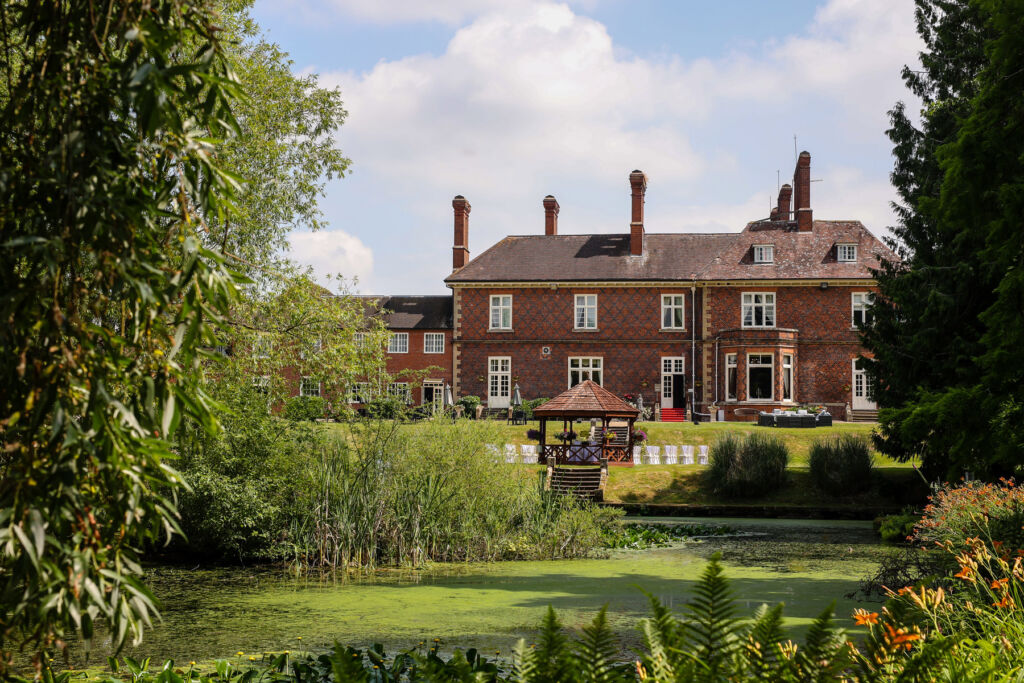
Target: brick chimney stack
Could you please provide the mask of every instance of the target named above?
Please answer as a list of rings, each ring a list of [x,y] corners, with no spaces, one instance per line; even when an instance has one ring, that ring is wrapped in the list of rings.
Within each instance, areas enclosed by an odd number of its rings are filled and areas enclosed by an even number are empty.
[[[454,213],[453,270],[461,269],[469,260],[468,237],[468,217],[471,210],[471,204],[461,195],[456,195],[452,202]]]
[[[810,201],[810,155],[806,150],[799,155],[794,174],[794,212],[799,232],[812,232],[813,219]]]
[[[787,221],[791,219],[791,200],[793,191],[793,187],[789,184],[785,184],[780,188],[776,211],[776,217],[772,220],[783,220]]]
[[[630,254],[636,256],[642,255],[644,250],[644,209],[645,193],[647,185],[647,179],[644,173],[639,170],[634,170],[629,177],[631,187],[632,205],[632,210],[630,228]]]
[[[560,207],[555,197],[551,195],[547,195],[543,200],[543,204],[545,211],[545,235],[557,235],[557,224],[559,211]]]

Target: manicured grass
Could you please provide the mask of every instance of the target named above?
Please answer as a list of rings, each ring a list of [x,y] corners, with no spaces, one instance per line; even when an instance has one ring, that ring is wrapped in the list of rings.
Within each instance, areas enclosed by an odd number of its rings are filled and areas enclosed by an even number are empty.
[[[704,466],[662,466],[610,467],[605,499],[609,502],[663,504],[718,505],[836,507],[862,507],[867,508],[899,506],[912,502],[925,493],[919,476],[910,469],[885,468],[875,471],[876,483],[868,492],[852,496],[836,497],[817,490],[813,485],[807,468],[789,468],[787,486],[764,496],[748,500],[718,497],[710,493],[700,482]]]
[[[790,456],[790,466],[804,467],[808,466],[808,455],[811,444],[816,440],[837,434],[854,434],[869,437],[875,425],[868,423],[838,423],[833,426],[812,429],[759,427],[755,424],[739,422],[715,422],[696,425],[689,423],[642,422],[637,424],[648,436],[648,444],[657,446],[674,445],[712,445],[722,434],[729,432],[741,435],[752,432],[767,433],[782,439],[788,447]],[[504,443],[519,445],[537,443],[526,438],[527,429],[538,428],[536,421],[520,427],[494,421],[494,425]],[[881,468],[909,468],[910,464],[897,462],[875,453],[875,466]],[[589,430],[589,424],[576,425],[577,430]],[[415,423],[405,426],[406,429],[419,429],[419,425]],[[548,429],[560,430],[561,426],[550,423]]]

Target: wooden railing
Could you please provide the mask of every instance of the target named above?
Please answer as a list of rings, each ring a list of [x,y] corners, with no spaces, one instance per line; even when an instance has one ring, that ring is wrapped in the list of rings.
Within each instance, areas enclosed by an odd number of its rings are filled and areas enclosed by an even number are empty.
[[[539,457],[539,462],[556,465],[575,465],[598,464],[602,458],[610,462],[632,462],[632,456],[627,446],[617,445],[564,444],[549,444],[542,447],[543,451]]]

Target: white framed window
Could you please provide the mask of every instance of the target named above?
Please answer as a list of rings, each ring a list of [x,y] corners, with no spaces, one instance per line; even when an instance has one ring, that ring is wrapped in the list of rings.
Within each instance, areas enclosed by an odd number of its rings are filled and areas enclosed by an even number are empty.
[[[794,393],[793,354],[783,354],[782,359],[782,401],[793,401]]]
[[[512,329],[512,295],[492,295],[490,298],[490,330],[508,330]]]
[[[444,333],[424,333],[424,353],[429,354],[440,354],[444,353],[445,343]]]
[[[837,250],[837,261],[842,262],[855,262],[857,259],[857,244],[838,244],[836,248]]]
[[[391,353],[408,353],[409,349],[409,333],[393,333],[389,339],[388,352]]]
[[[269,393],[270,383],[270,375],[264,375],[262,376],[254,376],[252,379],[252,383],[253,391],[260,394],[265,394]]]
[[[410,388],[408,382],[397,382],[393,383],[388,383],[387,392],[389,396],[397,399],[406,404],[411,404],[412,401]]]
[[[355,332],[353,335],[353,340],[355,345],[357,349],[361,350],[366,347],[366,332]]]
[[[761,245],[753,245],[753,259],[754,263],[763,264],[769,264],[774,262],[774,246],[769,244],[763,244]]]
[[[771,354],[747,354],[747,399],[751,401],[771,401],[774,397],[774,370]]]
[[[356,382],[351,387],[349,393],[349,402],[361,404],[369,403],[373,399],[372,388],[368,382]]]
[[[737,401],[737,354],[732,353],[725,356],[726,375],[725,377],[726,381],[725,392],[727,401]]]
[[[603,386],[603,357],[571,357],[568,359],[569,379],[569,388],[570,388],[587,380],[591,380],[598,384]]]
[[[577,294],[575,297],[574,329],[584,329],[586,330],[597,329],[597,294]]]
[[[305,397],[317,397],[321,396],[321,385],[320,381],[312,377],[307,376],[303,376],[300,381],[300,396]]]
[[[862,325],[870,325],[872,318],[870,307],[873,301],[874,295],[870,292],[856,292],[851,294],[852,306],[852,326],[856,328]]]
[[[272,347],[272,342],[270,338],[264,335],[260,335],[255,338],[253,345],[253,359],[265,359],[269,358]]]
[[[742,327],[775,327],[775,293],[756,293],[742,293]]]
[[[300,358],[305,360],[314,357],[322,351],[322,340],[319,338],[304,346],[300,352]]]
[[[685,329],[685,298],[683,294],[666,294],[661,296],[661,311],[662,329]]]

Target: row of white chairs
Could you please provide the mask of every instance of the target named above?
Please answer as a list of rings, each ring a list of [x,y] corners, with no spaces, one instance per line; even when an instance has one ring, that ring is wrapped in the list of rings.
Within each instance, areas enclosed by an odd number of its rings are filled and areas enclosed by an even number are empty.
[[[664,448],[664,457],[662,457],[661,446],[633,446],[632,456],[634,465],[655,465],[664,464],[668,465],[681,464],[686,465],[699,464],[704,465],[708,464],[708,456],[709,446],[700,444],[695,454],[695,447],[691,445],[676,446],[667,444]]]
[[[633,446],[632,456],[634,465],[655,465],[664,464],[668,465],[681,464],[686,465],[699,464],[704,465],[708,464],[708,446],[704,445],[697,447],[690,445],[677,446],[666,445],[663,457],[660,446]],[[527,444],[521,445],[518,450],[514,444],[504,444],[504,462],[509,463],[538,464],[538,445]],[[501,457],[502,453],[496,445],[490,444],[486,447],[497,457]]]

